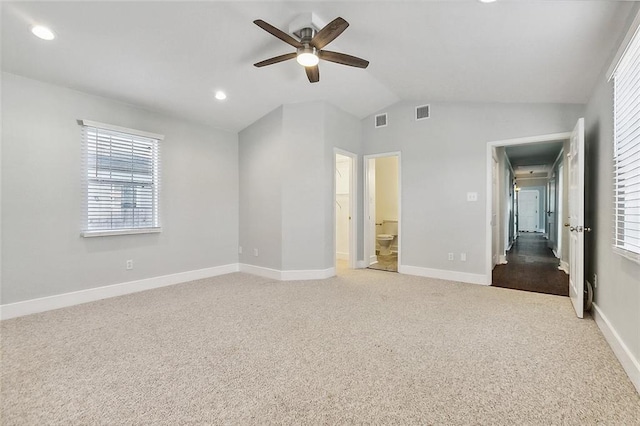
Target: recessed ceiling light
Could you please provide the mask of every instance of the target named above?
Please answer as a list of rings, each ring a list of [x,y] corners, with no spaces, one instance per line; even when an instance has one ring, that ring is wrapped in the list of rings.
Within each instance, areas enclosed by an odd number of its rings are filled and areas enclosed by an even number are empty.
[[[479,0],[480,2],[485,3],[492,3],[496,1],[497,0]]]
[[[48,28],[43,26],[37,25],[31,28],[31,30],[34,35],[44,40],[52,40],[55,38],[55,34]]]
[[[227,96],[223,91],[216,91],[215,96],[216,99],[220,100],[224,100],[228,97]]]

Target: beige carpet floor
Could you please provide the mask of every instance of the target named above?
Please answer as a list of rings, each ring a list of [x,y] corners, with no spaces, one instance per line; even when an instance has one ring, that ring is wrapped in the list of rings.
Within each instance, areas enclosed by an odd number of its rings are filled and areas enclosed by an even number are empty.
[[[325,281],[277,282],[247,274],[237,273],[24,317],[2,322],[1,425],[248,424],[495,424],[640,425],[640,398],[592,320],[576,319],[568,298],[359,269]]]

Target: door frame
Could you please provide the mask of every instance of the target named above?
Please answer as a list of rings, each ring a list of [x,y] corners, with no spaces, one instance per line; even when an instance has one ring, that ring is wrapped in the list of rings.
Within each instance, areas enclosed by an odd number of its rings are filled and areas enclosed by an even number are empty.
[[[567,273],[569,273],[567,263],[563,264],[563,246],[564,248],[563,239],[564,219],[563,217],[565,213],[564,204],[565,191],[564,187],[566,179],[564,178],[565,167],[564,161],[558,165],[558,174],[557,178],[558,182],[557,201],[556,207],[557,211],[557,224],[556,222],[557,230],[557,256],[560,260],[561,269]]]
[[[334,240],[333,249],[333,264],[335,268],[337,260],[336,252],[337,242],[335,237],[337,224],[336,211],[336,182],[335,171],[337,168],[337,163],[336,158],[337,154],[351,158],[351,163],[349,181],[349,212],[351,219],[349,222],[349,256],[348,265],[351,270],[357,267],[357,200],[357,175],[358,155],[354,153],[334,147],[333,152],[333,166],[334,170],[332,174],[333,187],[332,191],[333,195],[332,212],[333,210],[333,236]]]
[[[364,268],[368,267],[371,256],[371,247],[367,243],[371,238],[370,231],[368,226],[368,218],[370,214],[369,207],[369,198],[370,186],[368,181],[369,165],[369,160],[379,158],[396,156],[398,159],[398,239],[398,273],[401,273],[401,264],[402,248],[401,249],[402,238],[402,164],[400,151],[395,151],[376,154],[363,155],[363,181],[364,185],[363,208],[364,206],[363,215],[364,228],[363,237],[364,259]]]
[[[501,147],[557,141],[562,141],[570,139],[572,132],[567,132],[557,133],[502,140],[492,141],[487,143],[486,152],[486,204],[485,226],[486,230],[485,243],[485,278],[487,286],[492,284],[492,272],[493,268],[492,261],[493,256],[492,249],[493,234],[491,221],[492,217],[492,206],[494,202],[494,197],[499,197],[501,194],[493,194],[493,184],[493,153],[496,148]]]
[[[499,249],[500,245],[500,221],[501,217],[499,197],[493,197],[492,202],[492,244],[492,262],[494,266],[500,263],[501,254]],[[496,150],[492,150],[492,190],[499,191],[500,186],[499,179],[499,171],[500,163],[497,155]]]

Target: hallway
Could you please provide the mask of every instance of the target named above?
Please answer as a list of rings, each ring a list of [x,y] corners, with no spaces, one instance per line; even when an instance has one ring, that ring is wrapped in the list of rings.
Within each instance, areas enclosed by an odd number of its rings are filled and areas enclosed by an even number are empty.
[[[492,286],[564,296],[568,296],[568,274],[558,269],[559,261],[553,254],[542,234],[534,233],[520,233],[514,244],[507,254],[507,264],[495,266],[492,276]]]

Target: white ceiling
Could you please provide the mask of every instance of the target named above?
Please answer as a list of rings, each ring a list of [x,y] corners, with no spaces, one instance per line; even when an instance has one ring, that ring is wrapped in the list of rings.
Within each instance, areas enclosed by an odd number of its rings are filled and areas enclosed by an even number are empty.
[[[400,100],[484,102],[586,103],[595,82],[619,40],[631,10],[632,2],[596,1],[500,1],[487,5],[474,0],[450,1],[343,1],[251,2],[229,1],[191,2],[2,2],[2,70],[116,99],[236,132],[281,104],[325,100],[361,118]],[[365,70],[321,62],[319,84],[309,84],[301,66],[292,60],[260,69],[251,64],[276,55],[291,52],[292,48],[251,23],[258,17],[286,31],[291,20],[301,13],[312,11],[327,22],[340,15],[352,25],[327,48],[368,59],[371,65]],[[34,23],[49,25],[58,36],[53,42],[43,42],[28,31]],[[212,98],[216,89],[225,89],[229,98],[222,103]]]

